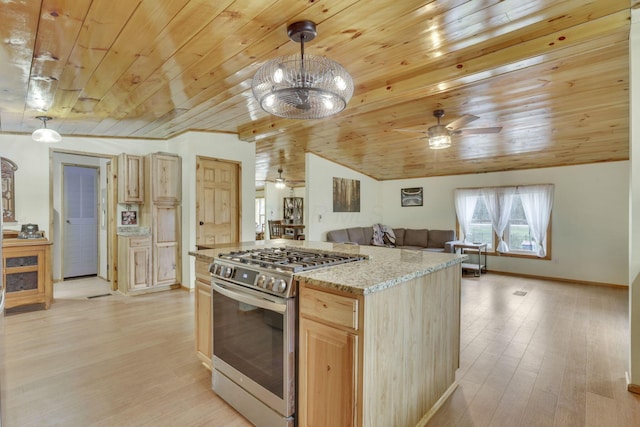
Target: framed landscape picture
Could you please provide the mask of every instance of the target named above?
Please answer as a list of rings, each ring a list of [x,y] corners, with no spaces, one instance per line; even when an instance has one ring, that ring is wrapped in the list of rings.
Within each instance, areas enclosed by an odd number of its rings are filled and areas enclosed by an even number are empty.
[[[423,187],[414,187],[412,188],[407,188],[401,189],[401,207],[423,206]]]
[[[360,212],[360,181],[351,179],[333,177],[333,212]]]

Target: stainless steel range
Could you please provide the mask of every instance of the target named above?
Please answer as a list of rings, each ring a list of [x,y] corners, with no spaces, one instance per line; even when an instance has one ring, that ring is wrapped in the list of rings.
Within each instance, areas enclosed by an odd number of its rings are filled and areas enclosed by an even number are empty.
[[[258,427],[293,426],[295,413],[297,311],[296,306],[296,282],[293,278],[294,273],[362,260],[365,256],[316,251],[294,247],[250,249],[218,255],[210,267],[212,278],[213,336],[213,363],[212,386],[214,391]]]

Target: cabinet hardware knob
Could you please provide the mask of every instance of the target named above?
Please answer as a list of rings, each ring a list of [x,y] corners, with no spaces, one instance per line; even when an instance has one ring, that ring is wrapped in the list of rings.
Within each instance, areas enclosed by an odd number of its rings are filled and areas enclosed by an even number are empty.
[[[205,222],[201,221],[200,220],[199,225],[203,226],[201,225],[204,225],[204,223]]]

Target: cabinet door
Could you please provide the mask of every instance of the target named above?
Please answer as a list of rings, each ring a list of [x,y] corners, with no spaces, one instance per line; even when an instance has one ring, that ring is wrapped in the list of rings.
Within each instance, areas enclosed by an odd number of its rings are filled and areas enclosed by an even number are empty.
[[[118,158],[118,203],[136,203],[140,204],[144,202],[144,158],[141,156],[137,156],[125,154],[121,154]]]
[[[153,201],[157,203],[180,203],[181,199],[181,159],[179,156],[155,153],[151,155],[151,164],[152,196]]]
[[[211,285],[196,281],[195,309],[196,321],[196,351],[199,358],[203,361],[205,365],[211,369],[212,345],[212,318],[211,295]]]
[[[129,289],[134,290],[146,288],[151,285],[151,268],[150,270],[151,260],[150,254],[152,249],[148,246],[134,247],[129,247]]]
[[[357,372],[357,350],[358,336],[302,317],[299,325],[300,337],[299,372],[299,425],[319,427],[326,426],[356,426]]]
[[[153,245],[154,285],[174,284],[179,283],[178,279],[180,268],[178,230],[179,225],[180,207],[172,205],[154,205],[153,235],[154,241]]]

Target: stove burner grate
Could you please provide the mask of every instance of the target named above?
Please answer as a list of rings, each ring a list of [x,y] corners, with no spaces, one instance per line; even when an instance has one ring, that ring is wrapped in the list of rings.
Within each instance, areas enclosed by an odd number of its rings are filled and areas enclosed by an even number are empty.
[[[219,254],[220,258],[245,264],[256,265],[265,268],[275,268],[289,271],[293,273],[316,268],[340,264],[353,261],[364,259],[365,257],[358,255],[350,255],[325,252],[317,252],[292,248],[258,248],[232,252],[228,254]]]

